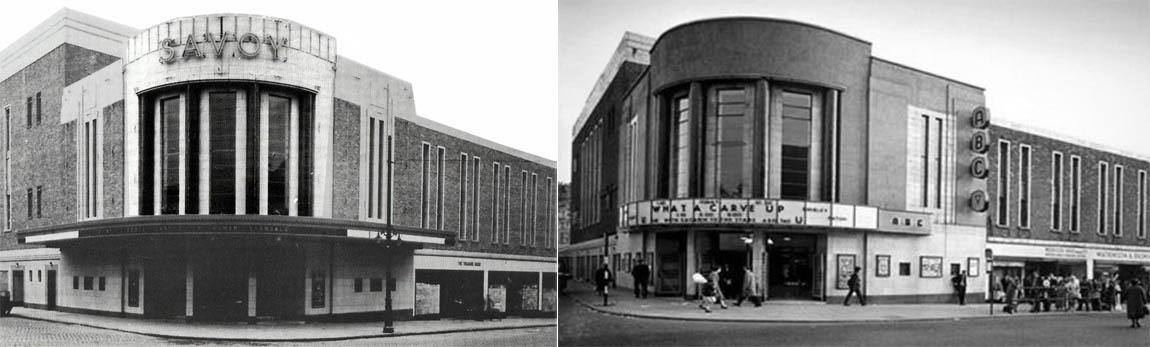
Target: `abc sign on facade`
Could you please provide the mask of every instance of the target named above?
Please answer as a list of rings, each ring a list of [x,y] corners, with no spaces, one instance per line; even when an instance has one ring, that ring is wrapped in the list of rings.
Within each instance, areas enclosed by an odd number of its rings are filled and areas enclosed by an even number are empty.
[[[974,154],[970,164],[970,174],[977,179],[985,179],[989,173],[988,163],[985,154],[989,149],[989,136],[987,130],[990,124],[990,117],[989,110],[983,106],[979,106],[972,111],[971,118],[971,125],[974,129],[970,141],[970,149]],[[985,212],[989,206],[989,200],[986,192],[980,189],[971,192],[969,199],[969,204],[972,210],[979,212]]]

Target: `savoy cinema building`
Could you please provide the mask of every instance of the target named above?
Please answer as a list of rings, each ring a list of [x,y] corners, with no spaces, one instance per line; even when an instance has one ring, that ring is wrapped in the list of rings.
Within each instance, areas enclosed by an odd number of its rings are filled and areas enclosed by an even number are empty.
[[[727,266],[739,291],[745,266],[756,274],[768,300],[843,301],[852,269],[857,265],[869,303],[934,303],[955,300],[950,277],[968,271],[968,300],[985,298],[990,269],[1000,278],[1005,273],[1077,274],[1080,278],[1117,272],[1146,277],[1150,257],[1145,228],[1148,160],[1016,127],[991,124],[983,88],[872,56],[870,42],[817,26],[788,20],[737,17],[702,20],[675,26],[654,39],[627,32],[598,80],[574,128],[571,203],[572,216],[571,245],[560,250],[561,261],[570,264],[577,278],[587,279],[605,262],[616,272],[619,286],[632,288],[631,266],[640,258],[652,267],[652,290],[658,295],[695,297],[700,289],[688,279],[692,273]],[[1060,194],[1052,205],[1051,192]]]
[[[140,30],[65,8],[0,52],[0,103],[4,111],[3,230],[0,236],[0,285],[23,307],[118,316],[240,321],[378,319],[386,310],[385,295],[390,292],[397,319],[450,317],[491,310],[514,316],[554,316],[556,304],[555,271],[555,163],[416,115],[411,84],[337,54],[336,38],[290,20],[256,15],[216,14],[171,19]]]

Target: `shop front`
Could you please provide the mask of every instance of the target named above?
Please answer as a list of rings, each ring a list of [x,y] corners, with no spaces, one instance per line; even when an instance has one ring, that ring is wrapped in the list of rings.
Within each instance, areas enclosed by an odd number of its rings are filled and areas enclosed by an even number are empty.
[[[1081,279],[1098,279],[1115,278],[1121,280],[1141,279],[1144,283],[1150,280],[1150,247],[1045,241],[991,237],[987,245],[995,254],[994,273],[996,278],[1007,275],[1019,277],[1036,273],[1042,276],[1051,275],[1063,277],[1073,275]]]
[[[556,262],[554,258],[517,255],[508,255],[427,249],[415,251],[415,314],[416,318],[472,317],[481,312],[495,312],[511,316],[547,316],[556,312],[557,290],[555,281]]]

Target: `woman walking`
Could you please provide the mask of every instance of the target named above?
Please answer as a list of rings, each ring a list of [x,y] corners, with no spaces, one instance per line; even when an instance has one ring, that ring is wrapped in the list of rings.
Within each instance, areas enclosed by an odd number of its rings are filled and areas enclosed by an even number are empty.
[[[1125,290],[1126,308],[1127,316],[1132,322],[1131,328],[1141,328],[1140,320],[1147,315],[1147,292],[1141,284],[1139,280],[1136,279],[1132,281],[1131,286]]]

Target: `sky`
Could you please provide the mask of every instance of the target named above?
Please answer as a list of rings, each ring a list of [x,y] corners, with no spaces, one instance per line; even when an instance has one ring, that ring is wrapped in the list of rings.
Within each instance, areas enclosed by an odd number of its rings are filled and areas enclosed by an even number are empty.
[[[556,159],[557,50],[556,35],[556,3],[552,1],[332,1],[313,2],[196,0],[192,1],[66,1],[39,0],[7,2],[4,6],[5,19],[0,22],[0,47],[6,47],[63,7],[67,7],[132,27],[141,29],[179,17],[217,13],[249,13],[284,18],[316,29],[337,38],[339,54],[412,83],[417,111],[419,115],[496,142],[552,160]]]
[[[985,88],[986,102],[994,120],[1008,120],[1150,158],[1150,111],[1144,106],[1150,98],[1150,0],[1111,1],[1055,0],[992,1],[988,0],[947,1],[801,1],[559,0],[559,181],[569,182],[572,129],[595,82],[626,30],[656,38],[672,26],[699,19],[726,16],[758,16],[790,19],[814,24],[872,42],[872,55]]]

